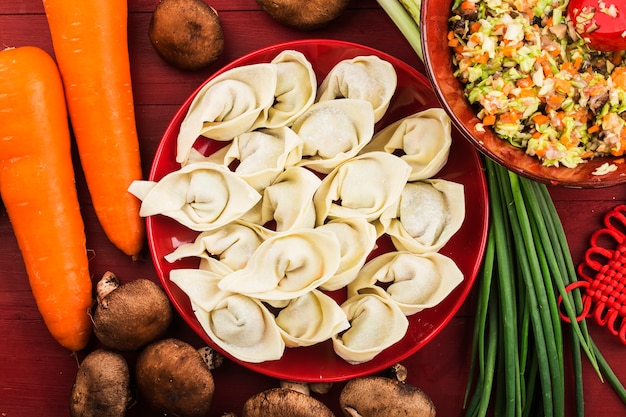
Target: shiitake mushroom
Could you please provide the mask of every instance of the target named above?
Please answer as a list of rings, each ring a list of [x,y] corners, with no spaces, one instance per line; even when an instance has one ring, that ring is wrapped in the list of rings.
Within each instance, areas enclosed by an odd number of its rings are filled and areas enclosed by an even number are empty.
[[[179,417],[203,417],[208,413],[213,397],[215,385],[211,371],[203,359],[201,353],[189,344],[177,339],[169,338],[156,341],[145,347],[140,353],[136,362],[136,381],[140,398],[146,402],[152,408],[168,416]]]
[[[263,417],[270,416],[293,417],[334,417],[333,413],[325,404],[313,397],[301,392],[288,388],[271,388],[254,395],[247,400],[244,404],[242,412],[242,417]]]
[[[121,351],[132,351],[140,348],[162,336],[167,330],[173,318],[173,310],[166,294],[159,285],[150,280],[141,278],[121,284],[117,277],[111,272],[106,272],[97,285],[97,305],[93,314],[93,322],[94,334],[101,343],[109,348]]]
[[[382,376],[368,376],[353,379],[347,382],[340,394],[340,405],[342,413],[347,417],[436,417],[436,410],[431,400],[421,389],[410,384]]]
[[[224,36],[221,23],[217,12],[210,6],[202,0],[161,0],[154,10],[149,26],[149,37],[158,55],[166,62],[180,69],[193,71],[205,68],[217,60],[224,50]]]
[[[122,417],[126,415],[126,411],[132,404],[134,400],[131,391],[129,370],[126,360],[120,354],[104,349],[97,349],[86,356],[81,363],[71,392],[69,410],[71,417]]]
[[[269,15],[278,22],[286,26],[301,30],[313,30],[321,28],[338,18],[347,7],[349,0],[257,0],[257,4]]]

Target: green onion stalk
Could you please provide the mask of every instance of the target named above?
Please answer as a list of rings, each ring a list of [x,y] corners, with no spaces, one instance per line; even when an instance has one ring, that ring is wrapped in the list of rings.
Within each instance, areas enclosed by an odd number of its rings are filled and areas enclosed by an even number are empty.
[[[577,319],[577,313],[583,309],[579,291],[566,292],[566,286],[578,279],[561,222],[546,185],[519,176],[484,156],[491,214],[485,253],[477,283],[477,303],[472,344],[472,358],[465,396],[465,416],[470,417],[486,416],[489,412],[497,416],[514,417],[537,416],[560,417],[565,415],[565,366],[571,366],[574,374],[575,409],[577,416],[584,416],[584,403],[582,373],[582,352],[601,379],[606,379],[622,401],[626,404],[626,390],[614,373],[589,335],[585,319]],[[423,62],[420,29],[421,0],[377,0]],[[570,320],[569,325],[561,320],[558,301],[560,296],[564,311]],[[571,344],[571,357],[564,356],[566,339]]]

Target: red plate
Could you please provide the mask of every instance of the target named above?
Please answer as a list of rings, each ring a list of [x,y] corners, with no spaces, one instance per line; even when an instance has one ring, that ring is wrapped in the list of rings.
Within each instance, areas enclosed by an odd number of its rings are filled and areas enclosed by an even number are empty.
[[[211,346],[222,352],[227,357],[254,371],[280,379],[314,382],[325,381],[329,382],[346,380],[380,371],[408,357],[434,338],[452,318],[466,298],[475,279],[483,256],[488,226],[488,202],[486,185],[480,158],[477,152],[457,131],[453,129],[453,142],[448,163],[437,176],[464,184],[466,199],[466,218],[462,227],[440,252],[452,258],[464,274],[465,279],[445,300],[435,307],[410,316],[408,332],[403,339],[368,362],[357,365],[350,365],[335,354],[330,341],[310,347],[288,348],[280,360],[257,363],[246,363],[233,358],[215,345],[206,334],[195,317],[186,294],[168,279],[171,269],[197,267],[198,259],[189,258],[170,264],[163,257],[181,244],[193,241],[197,233],[164,216],[153,216],[146,219],[149,246],[155,267],[162,284],[174,306],[191,328]],[[234,67],[270,61],[283,50],[298,50],[312,63],[320,82],[335,64],[342,60],[362,55],[375,55],[393,64],[398,76],[398,87],[386,115],[377,125],[377,131],[394,121],[425,109],[440,106],[426,78],[412,67],[389,55],[365,46],[341,41],[316,39],[283,43],[253,52],[227,65],[202,84],[183,104],[167,128],[155,156],[149,178],[156,182],[167,174],[181,167],[175,162],[176,142],[179,127],[193,98],[204,84],[217,75]],[[373,255],[393,249],[388,240],[381,238],[379,249]]]

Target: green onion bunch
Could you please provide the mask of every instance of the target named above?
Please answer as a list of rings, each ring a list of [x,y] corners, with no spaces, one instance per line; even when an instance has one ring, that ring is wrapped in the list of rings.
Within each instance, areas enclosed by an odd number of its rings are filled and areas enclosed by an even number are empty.
[[[626,391],[590,337],[585,320],[576,321],[577,312],[583,310],[579,290],[567,292],[565,287],[578,279],[559,216],[546,186],[513,173],[489,159],[484,158],[490,201],[490,222],[486,248],[480,274],[476,282],[478,294],[472,348],[472,359],[465,399],[465,416],[470,417],[493,415],[501,417],[517,417],[532,416],[561,417],[565,415],[566,368],[571,367],[574,378],[575,409],[577,416],[584,416],[584,398],[582,374],[582,353],[586,356],[600,378],[605,378],[626,405]],[[421,0],[378,0],[379,4],[400,30],[419,57],[423,60],[419,27]],[[570,324],[560,320],[559,295],[562,309],[570,320]]]
[[[582,352],[587,357],[600,378],[606,378],[620,398],[626,403],[626,391],[590,337],[585,320],[576,321],[577,311],[583,310],[579,291],[567,292],[565,287],[578,279],[559,216],[546,186],[513,173],[489,159],[484,158],[489,193],[490,221],[486,251],[477,284],[478,295],[472,349],[472,360],[466,394],[466,417],[486,416],[491,408],[496,416],[565,416],[566,366],[571,366],[574,377],[575,409],[577,416],[584,416],[584,398],[582,374]],[[560,295],[562,300],[562,305],[571,323],[561,321],[558,300]],[[564,343],[570,343],[570,349],[564,349]]]
[[[565,416],[565,370],[564,343],[568,335],[571,345],[571,364],[574,375],[578,415],[583,415],[582,367],[581,352],[585,352],[595,369],[600,372],[594,349],[584,320],[578,323],[575,316],[582,306],[579,292],[567,293],[565,287],[577,278],[561,223],[546,186],[516,175],[485,157],[485,163],[491,212],[488,241],[480,275],[477,282],[479,294],[474,332],[472,362],[466,397],[466,416],[484,416],[492,404],[497,416]],[[563,297],[563,306],[571,320],[566,333],[559,314],[558,295]]]

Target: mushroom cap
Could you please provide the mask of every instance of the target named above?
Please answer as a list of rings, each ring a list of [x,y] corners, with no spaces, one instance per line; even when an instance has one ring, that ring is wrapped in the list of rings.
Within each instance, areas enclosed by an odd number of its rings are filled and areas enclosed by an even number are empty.
[[[353,417],[357,416],[368,417],[434,417],[436,414],[434,405],[428,396],[420,389],[412,385],[385,377],[371,376],[358,378],[348,381],[340,394],[340,406],[343,413],[346,417]]]
[[[71,417],[123,417],[133,400],[129,385],[129,369],[126,361],[120,354],[102,349],[97,349],[86,356],[79,367],[71,393],[69,410]]]
[[[147,279],[138,279],[128,282],[115,289],[105,296],[97,306],[93,315],[94,333],[100,342],[110,348],[123,351],[133,351],[155,340],[164,334],[172,321],[173,313],[171,305],[165,293],[157,283]]]
[[[206,415],[210,407],[215,387],[213,377],[211,372],[198,351],[188,343],[172,338],[155,341],[144,348],[139,354],[136,364],[136,380],[139,393],[151,407],[169,416],[180,417],[202,417]]]
[[[244,404],[242,412],[242,417],[266,417],[270,416],[291,417],[335,417],[330,409],[320,401],[306,394],[286,388],[272,388],[256,394],[248,399]]]
[[[219,17],[215,10],[202,0],[161,0],[154,11],[149,26],[149,37],[155,50],[162,59],[177,68],[194,71],[206,67],[218,59],[224,48],[224,35]]]
[[[257,4],[269,15],[275,20],[283,25],[302,30],[313,30],[321,28],[327,25],[341,15],[348,5],[349,0],[310,0],[306,1],[288,0],[257,0]]]

